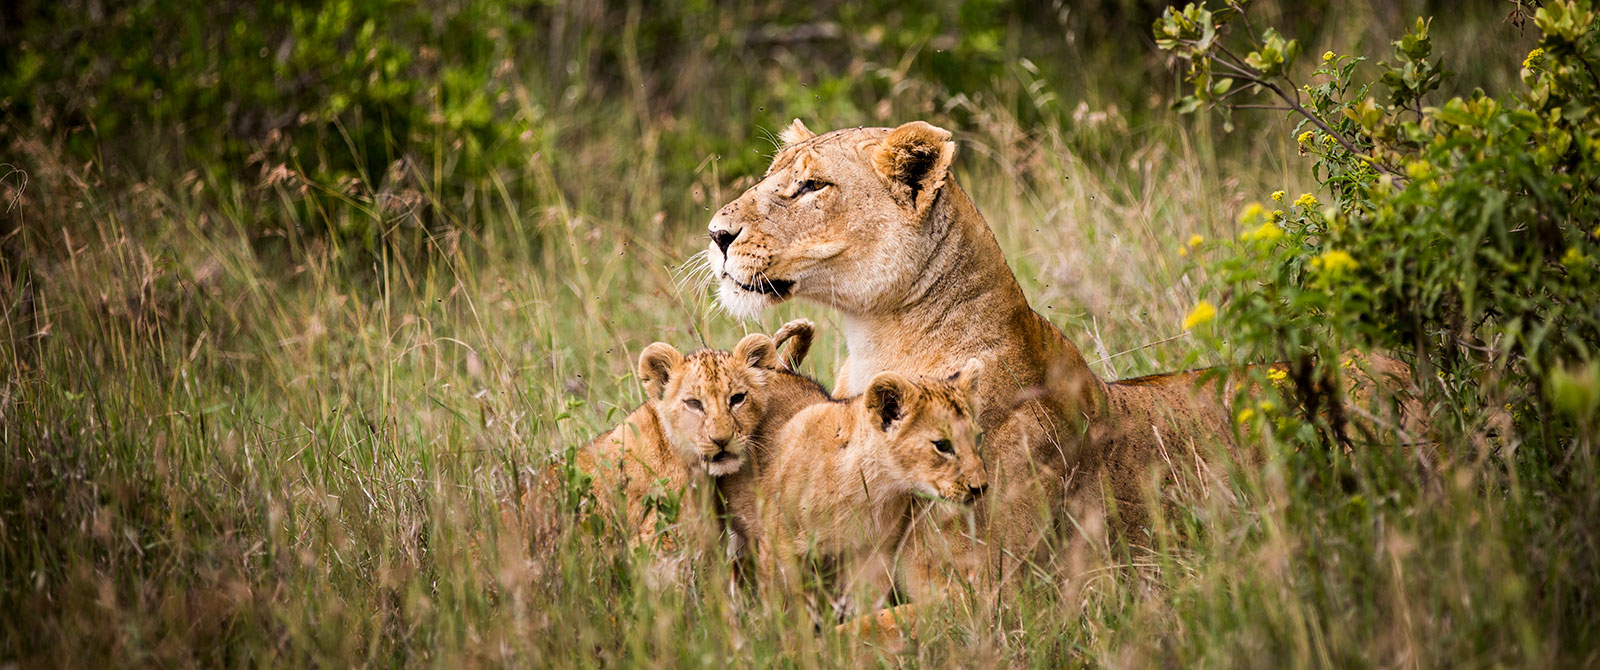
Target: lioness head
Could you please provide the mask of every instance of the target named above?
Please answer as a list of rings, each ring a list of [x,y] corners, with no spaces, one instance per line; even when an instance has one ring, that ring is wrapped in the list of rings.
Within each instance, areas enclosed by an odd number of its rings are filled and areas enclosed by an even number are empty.
[[[949,132],[918,120],[895,128],[855,128],[814,135],[798,119],[780,136],[784,143],[763,179],[719,211],[709,224],[708,258],[719,283],[719,302],[732,313],[746,318],[794,296],[808,297],[847,311],[868,311],[884,306],[914,281],[941,239],[943,222],[929,215],[945,184],[956,149]]]
[[[766,403],[765,390],[770,376],[785,367],[797,366],[810,343],[812,331],[810,322],[801,320],[787,324],[779,332],[779,342],[763,334],[746,335],[731,352],[701,349],[685,356],[666,343],[656,342],[643,349],[638,362],[638,374],[655,405],[666,438],[685,464],[717,477],[737,472],[743,464],[749,432],[759,424]],[[788,356],[780,360],[778,351],[784,340],[792,340]]]
[[[976,422],[978,408],[972,393],[973,382],[983,366],[978,359],[970,359],[965,367],[946,381],[923,380],[915,382],[897,373],[884,372],[874,376],[856,405],[856,411],[876,429],[875,436],[883,440],[890,467],[911,487],[928,495],[954,502],[970,502],[987,488],[985,468],[977,452],[979,428]]]

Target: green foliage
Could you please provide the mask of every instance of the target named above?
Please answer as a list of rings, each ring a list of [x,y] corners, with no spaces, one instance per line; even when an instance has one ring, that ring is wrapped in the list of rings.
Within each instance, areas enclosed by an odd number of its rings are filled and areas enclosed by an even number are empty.
[[[1018,71],[1002,35],[1027,10],[999,0],[947,4],[909,12],[890,2],[851,3],[836,13],[805,5],[728,5],[704,2],[613,6],[521,0],[471,0],[443,3],[396,0],[345,0],[256,3],[233,0],[112,3],[34,0],[11,9],[0,37],[0,107],[11,136],[62,138],[68,151],[119,184],[136,183],[192,169],[226,175],[236,197],[258,198],[295,208],[294,226],[259,225],[260,244],[281,239],[372,252],[345,254],[352,262],[367,263],[385,247],[411,255],[427,247],[416,241],[452,230],[479,231],[470,205],[484,199],[530,199],[599,211],[669,212],[677,220],[702,209],[677,203],[617,201],[601,188],[594,197],[568,186],[604,160],[635,166],[633,181],[658,184],[648,191],[713,190],[717,174],[752,174],[766,166],[759,134],[799,116],[830,125],[889,117],[881,99],[915,73],[923,90],[978,91]],[[640,135],[645,155],[587,156],[556,150],[621,128]],[[1020,97],[1017,107],[1038,119],[1043,110]]]
[[[1149,531],[1118,537],[1090,514],[1069,519],[1077,532],[992,610],[932,612],[931,635],[893,659],[815,626],[802,605],[730,593],[721,553],[662,567],[659,553],[630,545],[626,520],[592,512],[611,494],[572,465],[572,451],[617,422],[644,397],[630,371],[646,342],[721,346],[803,315],[822,326],[805,369],[827,382],[845,356],[837,318],[808,304],[788,305],[754,325],[725,318],[704,286],[671,270],[703,245],[707,213],[767,166],[773,132],[798,115],[815,129],[925,118],[954,129],[962,146],[956,176],[983,209],[1032,303],[1067,332],[1107,379],[1223,362],[1208,338],[1169,336],[1197,297],[1227,308],[1251,292],[1197,293],[1222,271],[1177,258],[1235,245],[1241,194],[1312,184],[1312,162],[1285,165],[1296,144],[1271,140],[1280,121],[1241,113],[1232,136],[1169,114],[1171,78],[1135,34],[1166,8],[1155,1],[865,3],[322,2],[22,1],[0,13],[1,146],[0,305],[0,664],[83,666],[865,666],[1491,666],[1594,667],[1593,488],[1577,476],[1587,452],[1516,441],[1514,431],[1458,437],[1440,461],[1387,433],[1363,450],[1328,450],[1282,398],[1250,398],[1266,462],[1233,465],[1224,484],[1173,501]],[[1430,28],[1431,56],[1502,101],[1528,48],[1498,0],[1451,8]],[[1358,2],[1258,0],[1252,7],[1306,47],[1288,77],[1332,42],[1371,55],[1406,28]],[[1517,427],[1582,421],[1598,397],[1593,365],[1571,361],[1538,382],[1556,408],[1511,402]],[[1390,98],[1358,72],[1341,93],[1375,129]],[[1272,218],[1331,217],[1290,197],[1252,214],[1250,231]],[[1321,269],[1365,273],[1367,260],[1352,253],[1277,282],[1313,286]],[[1438,393],[1497,395],[1497,387],[1423,373]],[[1295,233],[1276,224],[1247,250],[1275,258]],[[1355,159],[1321,168],[1362,184],[1377,168]],[[1215,97],[1254,93],[1217,65]],[[1402,15],[1446,4],[1399,0]],[[1360,124],[1336,112],[1327,121],[1346,130]],[[1325,138],[1303,145],[1321,162]]]
[[[1427,438],[1446,446],[1438,456],[1418,455],[1416,461],[1490,465],[1480,493],[1506,506],[1514,531],[1530,538],[1560,537],[1582,557],[1600,549],[1600,531],[1590,522],[1600,510],[1600,467],[1595,430],[1595,370],[1600,351],[1600,190],[1600,116],[1600,24],[1584,0],[1555,0],[1536,7],[1520,6],[1517,21],[1532,20],[1542,37],[1520,68],[1524,90],[1495,97],[1481,90],[1434,101],[1448,75],[1435,57],[1428,21],[1419,18],[1373,73],[1363,59],[1327,51],[1302,85],[1289,57],[1280,69],[1270,29],[1258,41],[1239,2],[1226,19],[1192,6],[1168,12],[1154,29],[1163,47],[1189,62],[1186,78],[1197,87],[1178,107],[1285,111],[1294,122],[1299,155],[1309,159],[1327,203],[1309,192],[1291,201],[1283,190],[1245,208],[1239,221],[1244,233],[1208,248],[1203,266],[1225,299],[1198,312],[1218,316],[1208,338],[1240,360],[1290,360],[1295,383],[1283,387],[1291,408],[1242,424],[1266,426],[1272,438],[1293,447],[1291,458],[1305,473],[1296,482],[1323,504],[1342,508],[1363,500],[1358,517],[1374,519],[1430,498],[1427,469],[1401,459],[1349,455],[1348,450],[1401,450],[1371,435],[1354,436],[1347,419],[1321,410],[1350,363],[1349,349],[1394,351],[1410,360],[1434,430]],[[1594,561],[1532,547],[1519,559],[1537,567],[1542,585],[1530,601],[1520,585],[1494,607],[1554,607],[1564,621],[1590,620],[1600,603],[1593,592]],[[1519,482],[1553,487],[1524,496]],[[1234,57],[1248,48],[1261,57]],[[1387,503],[1368,509],[1375,495]]]
[[[443,4],[380,0],[267,3],[184,1],[117,3],[102,11],[69,3],[24,3],[15,16],[17,31],[5,40],[18,65],[0,70],[0,103],[24,126],[64,129],[75,150],[88,157],[131,164],[125,171],[133,180],[150,176],[151,166],[139,164],[140,154],[242,173],[286,165],[297,178],[284,189],[310,215],[354,198],[365,205],[360,216],[308,218],[344,237],[370,244],[379,227],[393,224],[373,194],[404,189],[418,177],[401,159],[415,160],[434,145],[451,147],[450,163],[432,177],[444,183],[472,183],[534,149],[528,140],[538,114],[515,105],[511,47],[531,32],[519,6],[488,0]],[[182,149],[178,156],[160,148],[170,142]]]
[[[1545,36],[1523,67],[1524,93],[1502,100],[1478,91],[1431,106],[1426,99],[1446,76],[1432,56],[1428,22],[1421,20],[1394,45],[1394,62],[1380,63],[1376,81],[1362,81],[1358,59],[1327,52],[1307,85],[1297,86],[1290,74],[1233,60],[1222,41],[1187,38],[1171,45],[1193,63],[1208,63],[1242,91],[1266,93],[1300,120],[1297,141],[1332,198],[1325,206],[1310,195],[1270,211],[1257,204],[1245,213],[1246,240],[1220,255],[1214,267],[1234,296],[1224,313],[1244,351],[1287,357],[1354,344],[1412,351],[1426,368],[1475,375],[1487,364],[1495,375],[1515,380],[1537,379],[1567,363],[1593,360],[1600,337],[1600,312],[1594,306],[1600,197],[1592,186],[1600,179],[1600,119],[1588,111],[1600,102],[1600,80],[1590,75],[1600,63],[1600,29],[1584,5],[1560,1],[1537,10],[1534,20]],[[1388,104],[1373,99],[1375,85],[1388,88]],[[1174,11],[1160,25],[1182,23]],[[1232,104],[1214,95],[1199,102]]]

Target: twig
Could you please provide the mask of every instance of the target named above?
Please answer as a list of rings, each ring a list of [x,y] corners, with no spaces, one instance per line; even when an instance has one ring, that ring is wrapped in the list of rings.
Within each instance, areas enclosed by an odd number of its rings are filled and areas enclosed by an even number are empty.
[[[1188,330],[1169,337],[1124,351],[1108,355],[1090,364],[1091,365],[1097,365],[1126,354],[1131,353],[1152,347],[1184,337],[1189,334]]]

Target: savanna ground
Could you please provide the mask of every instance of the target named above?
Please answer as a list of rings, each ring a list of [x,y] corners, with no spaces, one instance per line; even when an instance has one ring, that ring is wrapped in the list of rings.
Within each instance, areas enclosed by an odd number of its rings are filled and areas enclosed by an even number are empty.
[[[685,586],[652,578],[650,551],[626,548],[625,535],[571,513],[579,498],[547,470],[644,399],[631,365],[646,343],[723,346],[801,315],[817,321],[821,337],[805,370],[828,384],[845,354],[836,314],[794,303],[747,324],[726,317],[680,265],[702,247],[709,213],[759,176],[781,125],[798,116],[815,129],[926,119],[957,132],[956,176],[987,217],[1034,306],[1060,326],[1108,380],[1226,360],[1180,327],[1209,280],[1185,250],[1191,237],[1236,238],[1241,208],[1275,190],[1316,191],[1282,115],[1235,116],[1236,127],[1167,111],[1181,87],[1147,34],[1159,4],[1109,2],[982,4],[912,10],[871,3],[811,7],[462,2],[432,8],[366,0],[252,9],[233,2],[19,4],[3,38],[4,218],[0,281],[0,658],[28,666],[171,665],[841,665],[880,658],[790,612],[729,596],[713,559]],[[894,663],[940,666],[1590,666],[1597,664],[1594,600],[1593,556],[1572,542],[1560,485],[1466,443],[1450,463],[1412,463],[1400,448],[1359,455],[1336,495],[1272,444],[1274,457],[1135,538],[1088,530],[1064,569],[1032,576],[1021,595],[997,610],[951,614]],[[1416,14],[1438,14],[1433,30],[1457,90],[1507,88],[1534,37],[1504,20],[1507,4],[1259,2],[1256,8],[1309,44],[1379,57]]]

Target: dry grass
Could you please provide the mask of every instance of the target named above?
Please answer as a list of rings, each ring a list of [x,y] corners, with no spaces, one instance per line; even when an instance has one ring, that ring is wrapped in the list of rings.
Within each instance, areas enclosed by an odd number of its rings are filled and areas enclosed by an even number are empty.
[[[812,630],[801,614],[726,595],[717,562],[701,561],[687,586],[652,579],[651,557],[593,518],[573,515],[574,495],[544,467],[609,426],[643,399],[630,364],[649,341],[730,346],[742,334],[806,315],[821,331],[807,370],[827,381],[845,354],[835,314],[792,304],[748,324],[718,314],[706,287],[675,280],[676,267],[702,246],[702,213],[735,192],[743,175],[722,175],[708,158],[704,193],[626,193],[630,206],[592,206],[620,186],[652,182],[645,139],[619,132],[530,162],[510,180],[551,185],[539,201],[521,201],[487,183],[473,202],[440,202],[423,180],[406,196],[472,223],[430,232],[396,228],[421,254],[379,248],[360,263],[326,238],[301,234],[292,169],[250,185],[198,172],[108,187],[98,166],[67,165],[47,140],[19,142],[30,185],[6,180],[19,229],[6,260],[0,387],[0,659],[40,665],[443,665],[654,666],[768,664],[829,667],[878,660],[877,652]],[[1302,456],[1267,445],[1273,459],[1137,537],[1108,539],[1091,524],[1059,564],[996,610],[949,613],[940,632],[887,663],[944,666],[1538,666],[1600,663],[1567,594],[1542,589],[1541,573],[1575,561],[1560,544],[1564,522],[1543,501],[1561,491],[1465,445],[1423,477],[1398,449],[1354,456],[1355,488],[1336,496],[1308,482]],[[1239,203],[1277,188],[1304,190],[1311,182],[1294,160],[1287,127],[1265,127],[1258,142],[1223,141],[1180,118],[1132,131],[1117,113],[1091,106],[1077,124],[1025,128],[994,102],[971,102],[956,174],[990,220],[1035,307],[1061,326],[1108,379],[1223,360],[1177,334],[1206,279],[1176,250],[1191,236],[1234,236]],[[913,87],[888,110],[896,118],[922,115]],[[1114,159],[1075,152],[1075,146],[1120,142]],[[613,166],[573,183],[570,164]]]

